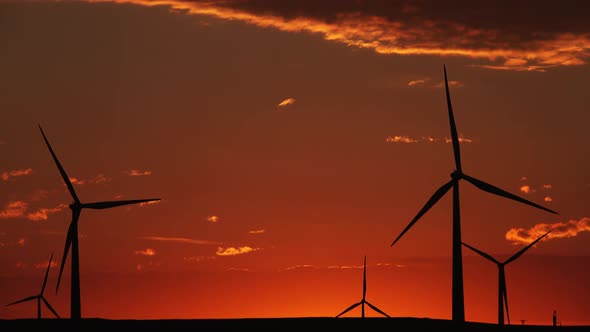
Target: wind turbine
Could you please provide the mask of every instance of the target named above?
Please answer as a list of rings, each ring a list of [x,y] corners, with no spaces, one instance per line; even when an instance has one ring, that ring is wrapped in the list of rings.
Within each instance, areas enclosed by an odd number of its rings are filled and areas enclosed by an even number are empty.
[[[80,201],[68,176],[55,154],[40,125],[39,128],[47,146],[60,173],[74,201],[68,206],[72,211],[72,219],[68,229],[63,256],[61,264],[56,289],[58,291],[64,266],[70,247],[72,248],[71,267],[71,304],[71,319],[81,319],[80,286],[79,256],[78,235],[78,221],[82,210],[86,208],[93,209],[103,209],[126,205],[161,200],[158,198],[131,200],[109,201],[105,201],[90,203],[84,203]]]
[[[451,180],[440,187],[431,197],[417,214],[406,227],[391,244],[392,246],[433,206],[453,187],[453,214],[452,245],[452,320],[457,323],[461,323],[465,322],[462,260],[461,235],[460,212],[459,189],[459,180],[465,180],[481,190],[544,210],[556,214],[558,213],[547,208],[510,193],[497,187],[465,174],[462,169],[461,164],[459,141],[455,124],[447,79],[446,66],[444,66],[444,73],[446,96],[453,150],[456,169],[451,174]]]
[[[361,301],[356,303],[352,305],[336,316],[336,318],[340,317],[341,316],[359,305],[361,305],[362,311],[362,318],[365,318],[365,304],[366,304],[371,308],[377,312],[389,318],[391,317],[384,312],[367,301],[366,300],[366,255],[364,258],[363,286],[363,293]]]
[[[509,325],[510,321],[508,306],[507,292],[506,288],[505,267],[507,264],[515,260],[525,253],[525,252],[552,231],[549,231],[543,235],[535,240],[512,256],[503,262],[500,262],[490,255],[467,244],[463,242],[462,244],[483,257],[493,262],[497,265],[498,269],[498,325],[504,325],[504,305],[506,309],[506,314]]]
[[[37,299],[37,307],[38,319],[41,319],[41,302],[42,300],[52,313],[58,318],[61,318],[54,309],[45,298],[43,294],[47,283],[48,273],[51,266],[52,258],[54,253],[52,252],[46,271],[44,279],[40,293],[38,295],[30,296],[14,302],[8,304],[5,306],[9,306],[20,303]]]

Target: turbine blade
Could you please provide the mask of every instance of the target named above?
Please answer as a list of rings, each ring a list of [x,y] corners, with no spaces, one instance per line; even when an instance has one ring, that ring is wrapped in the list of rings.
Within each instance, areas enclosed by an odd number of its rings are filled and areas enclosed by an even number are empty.
[[[393,246],[422,216],[435,204],[441,199],[444,195],[453,185],[455,180],[451,180],[438,189],[431,197],[424,206],[418,213],[414,218],[398,236],[392,243],[391,246]]]
[[[529,249],[533,246],[543,238],[551,232],[551,230],[550,230],[534,241],[529,244],[507,260],[506,261],[504,264],[507,264],[513,261],[522,255]]]
[[[34,296],[30,296],[14,302],[8,304],[5,306],[9,306],[20,303],[36,299],[39,297],[36,295]]]
[[[124,205],[135,204],[153,201],[158,201],[161,199],[157,198],[152,198],[154,199],[143,199],[133,200],[111,201],[106,201],[90,203],[83,203],[82,206],[83,208],[98,209],[103,209],[115,207]]]
[[[341,316],[349,311],[353,309],[362,303],[363,302],[360,302],[356,303],[352,305],[342,312],[335,317],[337,318]]]
[[[558,214],[558,213],[552,210],[537,204],[515,195],[508,192],[492,185],[484,182],[473,177],[463,174],[463,178],[474,185],[480,189],[496,195],[511,199],[534,207],[547,211],[551,213]]]
[[[495,258],[488,254],[469,245],[463,242],[461,242],[462,244],[470,249],[475,252],[487,259],[497,264],[501,264],[500,262],[495,259]]]
[[[60,163],[52,148],[45,135],[41,126],[39,124],[39,128],[49,150],[60,173],[71,195],[75,202],[80,202],[78,198],[71,182],[64,169]]]
[[[510,320],[509,309],[508,305],[507,292],[505,278],[504,279],[504,280],[502,292],[504,300],[504,304],[506,313],[507,320],[509,325],[510,325]]]
[[[43,296],[41,297],[44,302],[46,305],[50,310],[57,318],[61,318],[55,310]]]
[[[364,300],[366,296],[366,288],[367,290],[366,283],[366,256],[365,256],[364,260],[364,264],[363,281],[363,292],[362,299]]]
[[[452,106],[447,78],[446,66],[443,66],[444,70],[445,87],[447,104],[449,118],[451,135],[456,169],[459,173],[463,173],[462,172],[459,141],[456,127],[453,113]]]
[[[63,271],[67,257],[71,244],[73,235],[72,232],[72,226],[74,222],[77,222],[77,215],[79,215],[79,212],[73,212],[73,219],[69,226],[65,244],[62,261],[61,262],[56,288],[56,294],[58,291]]]
[[[389,318],[390,318],[390,316],[370,303],[366,301],[365,302],[366,304],[375,311]]]
[[[42,287],[41,292],[40,294],[42,295],[46,286],[48,277],[48,273],[50,269],[53,255],[53,252],[52,252],[47,268],[44,279]]]

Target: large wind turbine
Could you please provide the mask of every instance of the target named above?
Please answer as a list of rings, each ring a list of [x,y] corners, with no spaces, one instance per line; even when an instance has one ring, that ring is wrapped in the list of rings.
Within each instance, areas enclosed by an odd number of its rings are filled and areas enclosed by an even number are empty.
[[[40,293],[38,295],[30,296],[14,302],[8,304],[5,306],[9,306],[20,303],[33,300],[37,300],[37,307],[38,319],[41,319],[41,302],[42,300],[52,313],[58,318],[61,318],[54,309],[45,298],[43,294],[47,283],[48,273],[51,266],[52,258],[54,253],[52,252],[46,271],[44,279]]]
[[[490,255],[467,244],[463,242],[462,244],[480,255],[485,258],[493,262],[497,265],[498,269],[498,325],[504,325],[504,312],[503,310],[505,305],[506,310],[506,314],[509,325],[510,323],[510,319],[509,314],[507,294],[505,272],[505,266],[509,263],[517,259],[544,237],[552,231],[549,231],[543,235],[535,240],[512,256],[503,262],[500,262]]]
[[[71,304],[71,319],[81,319],[80,286],[79,256],[78,237],[78,221],[82,210],[86,208],[93,209],[103,209],[126,205],[161,200],[158,198],[131,200],[109,201],[105,201],[90,203],[84,203],[80,201],[68,176],[60,163],[46,137],[40,125],[39,126],[46,144],[61,175],[74,201],[68,207],[72,210],[72,219],[68,229],[63,256],[61,264],[56,289],[56,293],[59,288],[60,281],[70,246],[72,247],[71,268]]]
[[[462,261],[461,235],[460,218],[459,189],[459,180],[465,180],[483,191],[507,198],[553,213],[558,214],[556,212],[520,197],[480,180],[463,173],[461,163],[459,141],[455,124],[447,79],[446,66],[444,66],[444,73],[446,96],[455,164],[456,169],[451,174],[451,180],[439,188],[426,203],[414,218],[391,244],[391,247],[434,205],[453,187],[453,204],[452,257],[452,321],[460,323],[465,323]]]
[[[365,304],[366,304],[371,308],[377,312],[387,317],[391,317],[367,301],[366,300],[366,257],[365,255],[364,262],[363,283],[363,293],[361,301],[356,303],[352,305],[336,316],[336,318],[337,318],[358,306],[359,305],[361,305],[362,313],[362,318],[366,317],[365,316]]]

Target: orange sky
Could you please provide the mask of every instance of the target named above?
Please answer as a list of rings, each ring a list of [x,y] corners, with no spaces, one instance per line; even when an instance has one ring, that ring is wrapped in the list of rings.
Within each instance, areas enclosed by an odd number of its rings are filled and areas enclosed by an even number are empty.
[[[82,317],[127,318],[184,318],[334,316],[362,298],[362,257],[367,256],[367,300],[391,316],[451,318],[451,196],[448,192],[393,248],[391,243],[454,169],[443,83],[443,63],[447,69],[465,173],[559,212],[557,216],[483,192],[468,183],[461,184],[462,240],[502,261],[550,229],[550,234],[506,268],[511,322],[550,324],[555,309],[562,324],[589,324],[590,235],[587,137],[590,29],[579,9],[566,0],[559,7],[543,2],[492,2],[472,7],[467,2],[453,11],[434,1],[342,1],[337,4],[313,1],[0,1],[1,74],[0,175],[0,300],[9,303],[39,291],[50,254],[55,253],[45,296],[62,317],[69,316],[69,256],[59,292],[54,292],[69,222],[71,199],[39,131],[40,124],[83,202],[159,197],[159,203],[83,211],[79,223]],[[464,249],[465,315],[471,321],[497,322],[497,266]],[[0,318],[35,317],[35,302],[0,308]],[[348,315],[360,315],[360,307]]]

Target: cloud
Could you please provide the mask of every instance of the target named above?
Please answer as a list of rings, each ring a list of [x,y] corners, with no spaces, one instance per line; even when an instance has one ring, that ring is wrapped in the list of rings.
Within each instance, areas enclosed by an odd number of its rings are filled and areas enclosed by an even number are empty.
[[[218,247],[218,248],[216,252],[216,255],[221,256],[232,256],[244,254],[255,251],[260,250],[259,248],[254,248],[247,246],[243,246],[241,247],[226,247],[228,248]]]
[[[27,203],[23,201],[9,201],[1,211],[0,209],[0,219],[4,219],[17,218],[23,217],[28,207]]]
[[[548,203],[550,203],[554,200],[549,196],[545,196],[547,197],[544,197],[544,201]]]
[[[64,204],[59,204],[57,207],[53,208],[39,208],[38,210],[31,212],[27,214],[27,218],[30,220],[35,221],[47,220],[49,215],[57,213],[68,207],[68,205]]]
[[[285,99],[278,104],[278,107],[285,107],[294,103],[295,103],[295,99],[291,98],[286,98],[288,99]]]
[[[543,189],[551,189],[554,187],[550,184],[545,184],[541,187],[543,187]]]
[[[412,80],[406,84],[409,86],[418,86],[423,85],[431,78],[426,78],[422,79]]]
[[[529,194],[531,191],[531,189],[529,185],[522,185],[519,189],[522,193]]]
[[[215,215],[211,215],[207,217],[207,221],[214,223],[218,221],[219,219],[219,217]]]
[[[33,266],[37,269],[46,269],[49,263],[49,261],[44,261],[46,262],[39,263],[35,263]],[[50,266],[50,268],[54,268],[58,266],[57,262],[55,261],[51,261]]]
[[[140,237],[140,239],[150,240],[154,241],[167,242],[183,243],[187,244],[206,245],[218,245],[222,243],[215,241],[203,240],[199,240],[187,238],[170,237],[150,236],[142,236],[144,237]]]
[[[148,170],[143,171],[135,169],[130,169],[132,170],[124,171],[124,173],[130,176],[147,176],[152,174],[152,172]]]
[[[108,178],[103,174],[99,174],[94,177],[89,178],[85,179],[80,179],[72,177],[69,178],[71,183],[73,184],[80,185],[93,184],[97,184],[104,183],[110,181],[110,178]]]
[[[585,64],[590,50],[590,31],[584,11],[573,5],[556,6],[550,1],[523,0],[515,3],[506,0],[483,2],[460,0],[452,6],[440,1],[369,1],[343,0],[335,2],[304,0],[285,0],[281,1],[249,0],[190,1],[174,0],[113,0],[119,3],[130,3],[148,6],[168,6],[171,11],[197,15],[205,15],[229,21],[238,21],[264,28],[269,28],[291,33],[307,33],[320,36],[328,41],[342,44],[353,48],[368,49],[380,54],[397,55],[412,55],[467,58],[474,60],[473,66],[495,70],[540,71],[559,66],[577,66]],[[86,0],[94,3],[109,0]]]
[[[6,171],[0,174],[0,179],[4,180],[2,181],[7,181],[11,178],[23,176],[32,174],[33,172],[32,168],[25,168],[27,169],[22,169]]]
[[[247,232],[250,234],[260,234],[265,233],[265,230],[263,229],[260,229],[256,230],[251,230]]]
[[[449,80],[448,83],[449,87],[463,87],[464,85],[464,84],[458,81],[453,80]],[[437,88],[441,88],[445,87],[444,82],[441,82],[433,86]]]
[[[452,139],[447,137],[441,138],[436,138],[429,136],[423,136],[419,138],[413,138],[408,136],[398,135],[390,136],[386,137],[386,142],[391,143],[419,143],[423,142],[428,143],[434,143],[438,142],[451,143]],[[473,143],[472,139],[466,138],[459,134],[458,141],[461,143]]]
[[[162,201],[160,200],[154,200],[152,201],[142,202],[137,205],[140,206],[141,206],[141,207],[149,205],[158,204]]]
[[[301,270],[316,269],[318,269],[318,267],[310,264],[302,264],[300,265],[296,265],[280,269],[280,271]]]
[[[513,228],[507,231],[505,235],[506,240],[514,242],[515,244],[522,243],[529,244],[550,230],[552,231],[541,241],[556,238],[568,238],[577,236],[581,232],[590,231],[590,217],[584,217],[579,220],[570,220],[566,222],[559,222],[551,224],[543,223],[539,223],[528,229],[520,228]]]
[[[23,246],[24,246],[26,242],[25,238],[19,238],[17,241],[17,245],[22,247]]]
[[[150,248],[146,248],[145,250],[135,250],[134,253],[136,255],[153,256],[157,255],[155,250]]]

